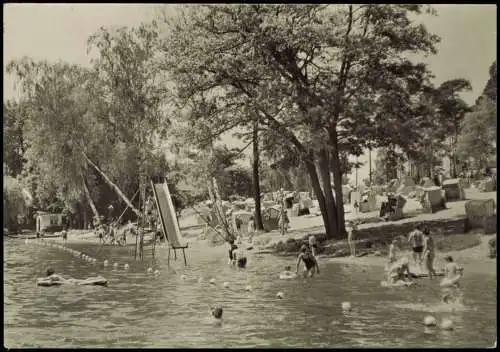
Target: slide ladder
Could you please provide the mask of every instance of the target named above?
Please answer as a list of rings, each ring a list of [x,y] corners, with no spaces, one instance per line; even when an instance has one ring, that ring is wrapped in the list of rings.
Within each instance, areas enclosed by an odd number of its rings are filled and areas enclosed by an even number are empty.
[[[185,266],[187,263],[185,253],[185,249],[188,248],[188,244],[184,239],[180,231],[177,219],[176,214],[166,180],[162,182],[158,182],[158,179],[151,179],[151,184],[153,191],[162,227],[167,240],[169,244],[168,264],[170,260],[170,253],[173,248],[175,259],[177,259],[176,250],[182,248]]]

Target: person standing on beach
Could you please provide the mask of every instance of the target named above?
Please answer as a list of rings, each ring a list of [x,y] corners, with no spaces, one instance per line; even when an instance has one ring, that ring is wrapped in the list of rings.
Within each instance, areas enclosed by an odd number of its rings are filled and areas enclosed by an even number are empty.
[[[355,239],[355,232],[357,228],[356,224],[351,220],[347,222],[346,230],[348,235],[347,239],[351,257],[355,257],[356,256]]]
[[[435,255],[435,246],[433,238],[430,235],[430,230],[427,226],[423,230],[424,237],[423,238],[423,257],[425,260],[426,266],[430,280],[434,276],[438,276],[433,266]]]
[[[423,234],[421,230],[421,226],[420,224],[409,234],[408,241],[412,248],[412,254],[415,265],[421,266],[422,262],[423,244]]]
[[[63,229],[62,234],[62,238],[64,242],[67,242],[67,235],[68,235],[67,231],[67,227],[66,225]]]

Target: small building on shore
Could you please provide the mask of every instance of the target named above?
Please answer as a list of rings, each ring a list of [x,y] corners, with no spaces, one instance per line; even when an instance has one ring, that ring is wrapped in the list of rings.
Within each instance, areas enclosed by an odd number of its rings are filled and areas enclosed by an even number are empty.
[[[63,214],[55,213],[37,212],[35,216],[36,220],[36,231],[39,232],[49,232],[47,233],[61,231],[65,224],[65,217]]]

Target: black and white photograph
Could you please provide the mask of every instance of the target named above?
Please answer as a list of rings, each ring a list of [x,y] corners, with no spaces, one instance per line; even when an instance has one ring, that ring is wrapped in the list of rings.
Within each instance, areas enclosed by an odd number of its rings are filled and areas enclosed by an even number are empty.
[[[231,3],[206,4],[60,3],[7,3],[3,5],[3,232],[4,348],[494,348],[497,340],[497,142],[497,4],[370,4]]]

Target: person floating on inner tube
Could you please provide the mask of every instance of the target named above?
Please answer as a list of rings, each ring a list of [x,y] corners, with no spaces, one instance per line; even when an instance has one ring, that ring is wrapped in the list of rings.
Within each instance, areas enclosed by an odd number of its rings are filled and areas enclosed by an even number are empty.
[[[66,280],[61,276],[57,274],[55,274],[55,272],[52,268],[48,268],[46,271],[46,278],[53,282],[65,282]]]
[[[296,274],[298,274],[300,263],[303,262],[305,266],[304,277],[313,277],[316,272],[319,274],[320,272],[318,263],[316,259],[313,255],[310,249],[304,244],[301,248],[297,260],[296,270]]]

